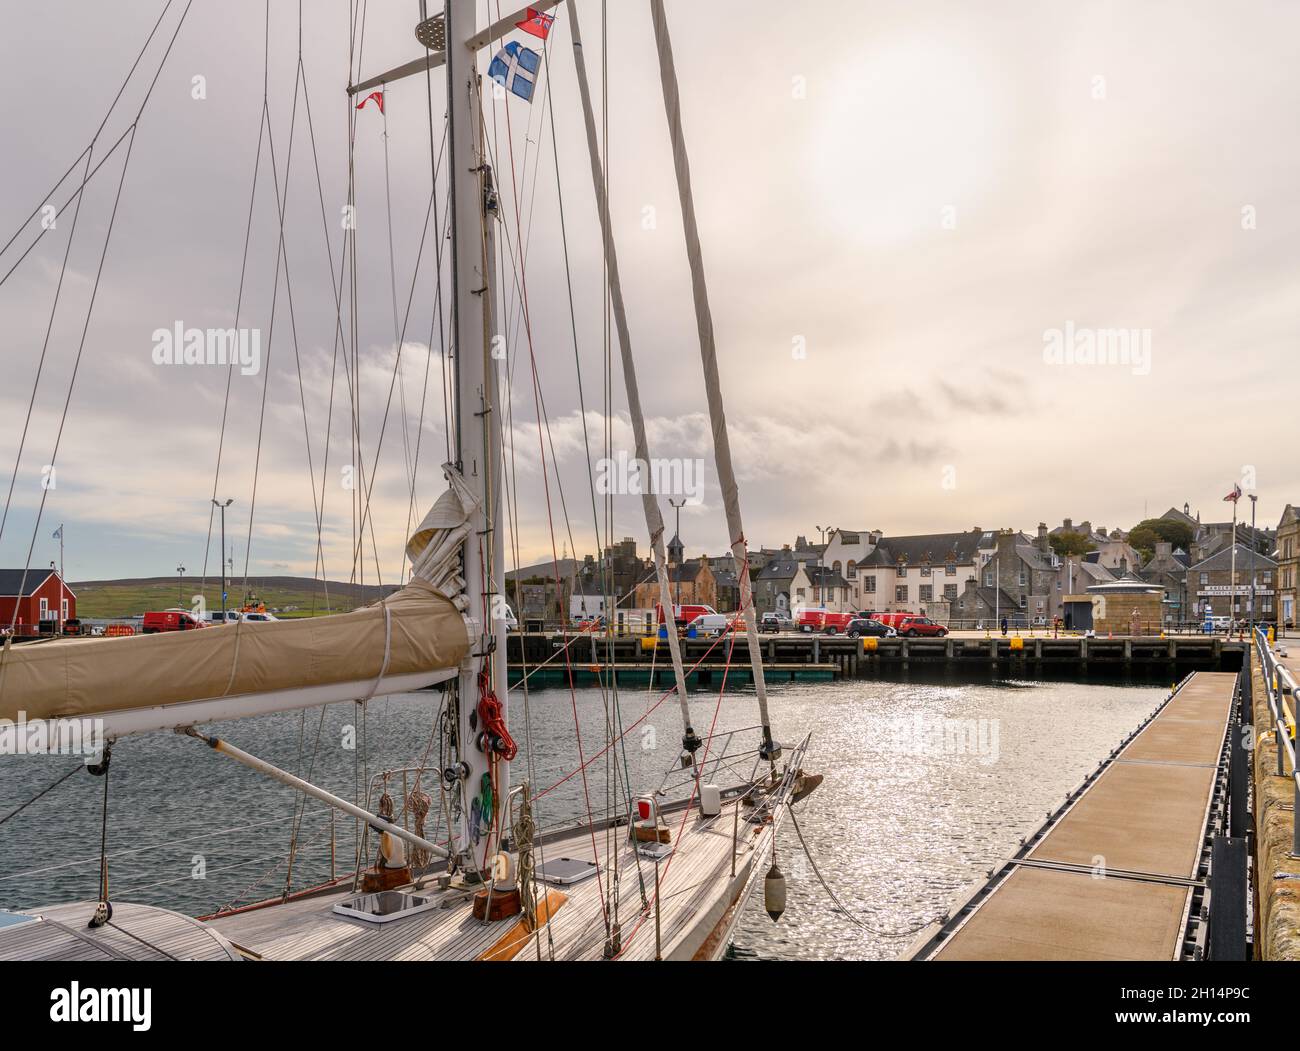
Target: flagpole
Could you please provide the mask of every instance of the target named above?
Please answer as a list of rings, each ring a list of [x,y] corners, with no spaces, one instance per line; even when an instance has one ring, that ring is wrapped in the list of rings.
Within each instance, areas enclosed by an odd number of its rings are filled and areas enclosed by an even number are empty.
[[[59,574],[60,580],[59,612],[58,616],[59,620],[59,634],[63,634],[65,629],[63,612],[64,600],[64,524],[61,523],[58,530],[58,535],[60,542]]]
[[[1233,506],[1233,512],[1231,542],[1230,565],[1229,608],[1229,635],[1236,619],[1236,584],[1235,567],[1236,545],[1237,497],[1232,500]]]

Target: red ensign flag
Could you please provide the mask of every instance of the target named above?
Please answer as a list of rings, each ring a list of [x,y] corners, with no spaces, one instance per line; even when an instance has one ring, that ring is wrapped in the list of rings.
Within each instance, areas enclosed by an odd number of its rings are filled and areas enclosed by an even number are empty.
[[[382,91],[377,91],[370,94],[357,105],[356,109],[362,109],[371,99],[375,101],[381,113],[384,113],[384,96]]]
[[[545,40],[554,21],[554,15],[543,14],[530,7],[527,11],[527,17],[515,27]]]

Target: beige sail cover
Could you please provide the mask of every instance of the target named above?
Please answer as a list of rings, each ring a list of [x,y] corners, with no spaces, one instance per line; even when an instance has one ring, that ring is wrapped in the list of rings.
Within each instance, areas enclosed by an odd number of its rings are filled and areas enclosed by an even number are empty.
[[[448,469],[451,484],[407,544],[415,575],[409,584],[377,603],[345,614],[272,622],[239,622],[196,630],[118,638],[72,639],[7,646],[0,654],[0,717],[17,721],[19,711],[29,720],[79,716],[154,706],[354,682],[378,682],[382,678],[455,668],[466,655],[471,640],[464,617],[458,554],[474,499],[455,470]]]

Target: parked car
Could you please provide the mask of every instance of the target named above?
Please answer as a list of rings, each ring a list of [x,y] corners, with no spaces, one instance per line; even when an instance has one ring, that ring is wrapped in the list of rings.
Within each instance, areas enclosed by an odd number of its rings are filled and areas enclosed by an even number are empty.
[[[896,625],[897,633],[905,637],[916,637],[920,636],[943,637],[948,633],[947,627],[923,616],[908,615],[901,618]]]
[[[268,612],[262,611],[243,611],[238,614],[240,620],[252,622],[274,622],[280,619]]]
[[[845,633],[854,638],[867,636],[872,637],[896,637],[898,633],[895,629],[873,618],[855,617],[850,621]]]
[[[141,629],[143,634],[199,629],[207,627],[206,623],[187,610],[181,609],[169,609],[161,611],[148,611],[143,614]]]
[[[795,630],[794,620],[785,613],[771,612],[762,613],[758,629],[762,632],[776,633]]]

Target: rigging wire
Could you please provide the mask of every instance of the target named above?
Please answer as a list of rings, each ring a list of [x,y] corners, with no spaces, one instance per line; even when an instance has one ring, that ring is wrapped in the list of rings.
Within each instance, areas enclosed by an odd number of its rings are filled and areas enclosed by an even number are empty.
[[[116,221],[136,135],[141,119],[194,0],[188,1],[129,129],[129,137],[109,220],[105,233],[101,252],[85,313],[85,319],[72,369],[51,455],[47,462],[51,471],[55,469],[70,406],[81,364],[110,242]],[[20,595],[24,590],[44,510],[50,489],[43,486],[19,588]],[[11,632],[16,622],[17,605],[10,626]]]
[[[92,152],[95,143],[103,131],[148,48],[164,19],[174,0],[167,0],[145,41],[113,98],[90,142],[70,165],[64,174],[60,177],[8,240],[0,249],[0,257],[4,254],[19,236],[22,231],[41,210],[76,167],[81,158]],[[73,196],[79,197],[93,173],[84,176]],[[44,226],[36,241],[43,237],[48,228]],[[35,242],[23,253],[23,257],[34,247]],[[0,285],[8,278],[8,272],[0,282]],[[125,132],[116,142],[120,143],[125,136]],[[62,212],[64,208],[59,208],[58,213]],[[97,164],[94,170],[99,170]],[[71,198],[65,204],[70,203]]]

